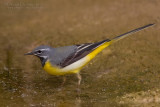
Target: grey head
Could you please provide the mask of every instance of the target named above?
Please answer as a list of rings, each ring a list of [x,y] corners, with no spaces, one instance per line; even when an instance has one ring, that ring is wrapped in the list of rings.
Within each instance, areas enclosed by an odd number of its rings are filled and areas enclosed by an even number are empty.
[[[37,58],[41,58],[40,59],[43,67],[45,63],[47,60],[48,60],[50,52],[52,49],[50,46],[42,45],[38,47],[37,47],[30,52],[29,52],[24,55],[33,55],[39,57]]]

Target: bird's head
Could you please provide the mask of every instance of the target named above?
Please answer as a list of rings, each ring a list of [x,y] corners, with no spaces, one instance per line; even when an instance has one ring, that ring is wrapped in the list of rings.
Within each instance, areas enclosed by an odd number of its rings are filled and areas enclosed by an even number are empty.
[[[46,62],[49,56],[49,52],[51,51],[51,47],[44,45],[42,45],[38,47],[32,50],[32,51],[25,54],[23,55],[33,55],[38,57],[38,59],[39,57],[42,63],[42,66],[45,62],[45,60]]]

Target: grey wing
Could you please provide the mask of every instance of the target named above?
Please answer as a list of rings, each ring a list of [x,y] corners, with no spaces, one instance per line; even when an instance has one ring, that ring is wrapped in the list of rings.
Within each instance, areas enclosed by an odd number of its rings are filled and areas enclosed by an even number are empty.
[[[89,54],[91,52],[99,46],[104,43],[111,40],[108,39],[106,40],[104,40],[100,42],[94,43],[87,43],[79,45],[75,45],[76,47],[76,51],[71,54],[65,59],[61,62],[59,66],[62,68],[67,66],[75,62]]]
[[[77,48],[74,44],[73,46],[67,46],[63,47],[53,48],[49,55],[49,60],[53,66],[54,65],[61,67],[61,63],[65,61],[64,60],[75,53]]]

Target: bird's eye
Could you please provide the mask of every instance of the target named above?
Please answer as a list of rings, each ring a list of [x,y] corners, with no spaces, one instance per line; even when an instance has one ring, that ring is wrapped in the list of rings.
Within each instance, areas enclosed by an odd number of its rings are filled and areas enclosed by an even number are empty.
[[[38,50],[37,53],[40,54],[43,52],[40,50]]]

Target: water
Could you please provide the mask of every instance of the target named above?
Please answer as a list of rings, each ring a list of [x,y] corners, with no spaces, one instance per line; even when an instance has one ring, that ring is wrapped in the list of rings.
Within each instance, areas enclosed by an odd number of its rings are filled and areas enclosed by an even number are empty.
[[[64,0],[37,0],[35,1],[31,0],[27,1],[23,0],[19,1],[17,0],[11,1],[1,0],[0,3],[0,78],[0,106],[5,107],[21,107],[36,106],[41,107],[45,106],[52,107],[69,107],[98,106],[102,107],[119,106],[155,106],[159,107],[160,101],[160,83],[159,85],[160,77],[160,48],[159,50],[160,43],[159,28],[158,28],[160,5],[159,0],[134,0],[130,1],[122,0],[93,0],[95,1],[87,0],[86,1],[80,0],[72,0],[68,1]],[[82,81],[80,89],[77,89],[77,79],[75,75],[67,75],[67,80],[62,88],[61,85],[63,81],[63,77],[59,76],[52,76],[43,71],[39,59],[31,56],[24,56],[24,53],[30,51],[36,47],[43,44],[55,47],[70,45],[74,44],[89,43],[100,41],[112,37],[150,23],[156,23],[155,26],[140,32],[120,41],[106,49],[101,53],[86,67],[81,71]]]
[[[44,76],[34,76],[39,74],[37,73],[32,77],[31,76],[32,75],[26,74],[22,75],[22,69],[12,69],[8,71],[3,69],[2,71],[1,69],[0,79],[1,83],[0,81],[1,91],[0,89],[1,98],[0,96],[1,102],[1,106],[52,106],[50,107],[56,106],[54,107],[73,106],[77,107],[86,106],[94,106],[99,105],[104,106],[102,105],[109,106],[114,106],[119,105],[112,101],[108,101],[111,99],[109,99],[104,95],[102,94],[107,93],[105,89],[99,90],[99,89],[103,87],[94,87],[96,89],[94,90],[90,88],[93,88],[92,86],[82,82],[81,87],[78,92],[77,83],[77,79],[73,76],[67,76],[68,80],[64,85],[65,86],[61,87],[62,79],[61,77],[51,76],[42,73]],[[28,76],[30,76],[30,77],[28,80]],[[41,72],[42,71],[38,71],[36,72]],[[10,72],[9,74],[8,76],[8,72]]]

